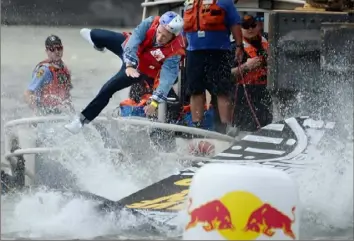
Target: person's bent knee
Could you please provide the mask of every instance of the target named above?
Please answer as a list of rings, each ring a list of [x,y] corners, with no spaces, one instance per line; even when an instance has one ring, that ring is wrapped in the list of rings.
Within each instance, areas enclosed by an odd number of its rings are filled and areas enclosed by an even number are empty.
[[[99,40],[104,40],[111,37],[112,31],[103,29],[91,29],[91,30],[90,34],[92,39],[98,40],[101,41]]]
[[[99,42],[105,39],[106,37],[107,39],[107,34],[105,34],[105,31],[107,30],[99,29],[92,29],[90,33],[90,34],[92,41],[97,42]]]
[[[112,30],[98,29],[92,29],[90,33],[91,40],[93,41],[96,46],[97,47],[104,48],[102,47],[107,47],[107,45],[112,45],[113,42],[119,46],[124,42],[125,38],[125,37],[122,33],[116,32],[110,31]]]

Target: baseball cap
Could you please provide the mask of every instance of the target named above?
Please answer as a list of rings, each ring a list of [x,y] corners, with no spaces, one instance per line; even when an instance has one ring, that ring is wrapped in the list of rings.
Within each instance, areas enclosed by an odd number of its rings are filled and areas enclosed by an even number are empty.
[[[54,35],[51,35],[47,37],[45,41],[45,45],[46,47],[57,46],[55,45],[59,46],[62,46],[62,42],[60,38],[58,36]]]
[[[251,15],[245,15],[242,19],[241,27],[245,29],[254,28],[257,26],[257,22],[256,18]]]

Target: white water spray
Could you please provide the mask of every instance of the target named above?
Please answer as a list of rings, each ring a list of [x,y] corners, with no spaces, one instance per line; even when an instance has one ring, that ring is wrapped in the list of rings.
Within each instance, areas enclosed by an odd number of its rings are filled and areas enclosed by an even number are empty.
[[[308,159],[315,164],[315,169],[306,169],[298,179],[300,190],[301,199],[304,207],[303,213],[304,225],[310,225],[313,230],[315,225],[321,230],[327,232],[331,231],[342,238],[347,239],[344,229],[352,236],[353,226],[353,87],[351,83],[341,82],[343,83],[333,83],[332,91],[328,91],[326,98],[330,99],[329,103],[332,113],[327,113],[336,123],[336,128],[334,132],[326,136],[316,145],[317,140],[321,139],[321,136],[315,136],[310,133],[310,145],[308,151]]]

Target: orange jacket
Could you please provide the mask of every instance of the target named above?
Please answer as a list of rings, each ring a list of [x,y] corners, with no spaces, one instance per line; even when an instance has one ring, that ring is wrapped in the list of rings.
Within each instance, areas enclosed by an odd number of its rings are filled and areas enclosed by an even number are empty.
[[[154,79],[158,76],[161,69],[163,63],[166,58],[176,55],[180,55],[185,56],[185,43],[183,39],[182,35],[179,35],[173,39],[170,43],[160,47],[153,47],[153,45],[156,34],[157,29],[159,25],[159,16],[156,16],[153,21],[151,26],[147,32],[144,40],[139,46],[137,55],[139,60],[138,70],[149,77]],[[125,43],[128,41],[130,35],[128,35]]]
[[[48,60],[44,60],[38,64],[38,68],[42,66],[47,66],[52,74],[53,78],[51,82],[42,88],[40,98],[40,102],[41,106],[46,107],[55,107],[61,104],[66,100],[70,99],[70,89],[72,88],[70,72],[66,66],[59,68]]]
[[[151,96],[151,94],[144,94],[141,98],[140,102],[138,103],[133,100],[134,99],[128,98],[120,102],[120,106],[132,106],[141,107],[145,106],[147,102]]]
[[[145,106],[147,102],[150,98],[152,96],[153,90],[154,90],[158,87],[159,83],[159,82],[158,78],[155,78],[154,81],[152,88],[151,87],[145,80],[146,89],[148,90],[147,93],[143,93],[143,94],[140,98],[140,102],[138,103],[133,100],[134,99],[128,98],[126,99],[121,102],[120,101],[120,106],[137,106],[137,107],[141,106]]]
[[[187,0],[185,4],[185,9],[183,19],[184,17],[184,31],[186,32],[207,31],[223,31],[227,29],[225,22],[225,17],[226,13],[225,10],[220,7],[216,4],[217,0],[206,1],[200,0],[189,1]],[[209,3],[203,3],[207,1]]]
[[[267,83],[267,67],[263,66],[247,73],[240,79],[238,83],[240,84],[253,85],[266,85]],[[243,43],[245,52],[250,58],[259,57],[263,57],[258,55],[258,49],[257,49],[244,39]],[[268,52],[269,46],[268,42],[267,41],[263,36],[262,39],[262,48]],[[265,57],[263,61],[267,61]]]

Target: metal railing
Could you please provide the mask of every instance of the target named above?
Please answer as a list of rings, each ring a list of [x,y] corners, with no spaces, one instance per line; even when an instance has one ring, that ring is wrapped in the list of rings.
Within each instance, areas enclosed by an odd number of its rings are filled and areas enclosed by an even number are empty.
[[[65,151],[63,148],[47,147],[40,147],[32,146],[14,150],[11,143],[13,143],[14,138],[18,140],[17,142],[21,145],[19,142],[21,133],[17,133],[17,128],[26,125],[34,127],[41,123],[62,122],[70,121],[70,116],[42,116],[40,117],[32,117],[19,119],[10,121],[5,124],[5,158],[8,162],[2,162],[3,167],[11,168],[10,162],[12,158],[25,155],[46,154],[53,154]],[[108,124],[114,122],[118,125],[122,124],[136,126],[141,126],[149,128],[157,128],[163,130],[180,132],[225,142],[231,143],[235,141],[235,138],[215,132],[206,130],[171,124],[160,122],[154,122],[144,118],[140,119],[125,117],[112,118],[98,117],[92,122],[100,124]],[[32,168],[25,167],[25,175],[30,179],[28,183],[32,182],[35,175],[34,164],[35,166],[35,158],[32,158],[32,161],[26,159],[26,163],[30,165]],[[200,157],[189,154],[183,156],[183,158],[193,161],[205,160],[205,157]],[[112,149],[106,149],[112,154],[125,155],[122,151],[118,149],[110,148]],[[161,116],[166,113],[164,107],[160,114],[160,118],[163,122],[166,119]],[[162,153],[167,158],[172,157],[176,154],[170,153]]]

